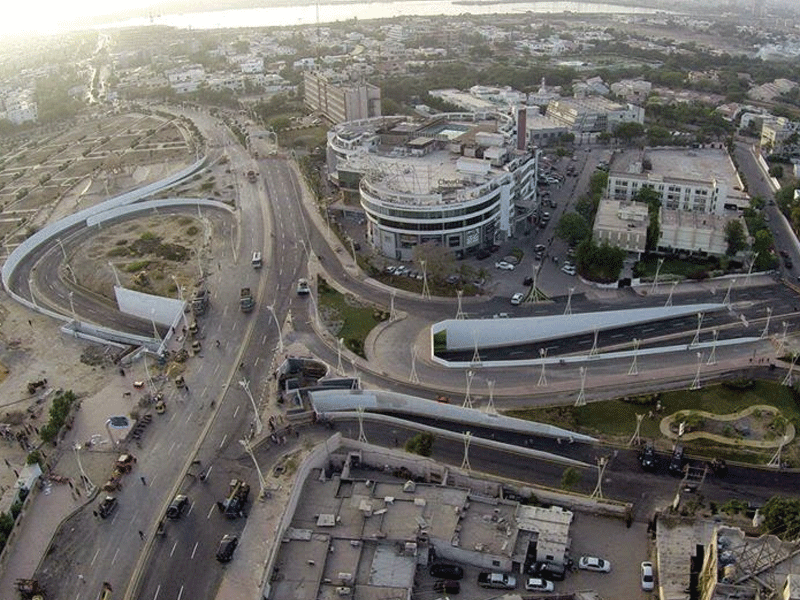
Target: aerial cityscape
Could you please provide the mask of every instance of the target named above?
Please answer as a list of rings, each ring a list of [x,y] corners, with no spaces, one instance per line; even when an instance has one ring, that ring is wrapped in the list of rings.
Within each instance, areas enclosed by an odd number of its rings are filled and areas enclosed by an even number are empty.
[[[0,43],[0,398],[0,599],[32,600],[442,600],[450,598],[524,600],[800,600],[800,104],[800,6],[778,1],[470,2],[231,2],[81,2],[71,14],[43,3],[14,8]]]

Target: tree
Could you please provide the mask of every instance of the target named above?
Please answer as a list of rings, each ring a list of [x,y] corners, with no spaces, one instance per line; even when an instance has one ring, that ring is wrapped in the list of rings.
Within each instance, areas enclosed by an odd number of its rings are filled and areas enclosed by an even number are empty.
[[[649,220],[647,231],[646,245],[645,248],[647,252],[651,252],[657,249],[660,236],[660,221],[659,223],[661,200],[660,196],[656,191],[649,187],[642,187],[633,199],[647,204]]]
[[[613,131],[614,137],[621,140],[626,143],[630,143],[636,139],[644,135],[644,129],[643,125],[637,122],[624,122],[616,125]]]
[[[404,447],[405,451],[427,457],[431,456],[432,452],[432,447],[434,440],[433,434],[429,432],[420,432],[408,440],[407,441]]]
[[[605,283],[610,283],[618,280],[623,267],[626,254],[625,250],[615,246],[611,246],[606,240],[599,247],[590,236],[578,246],[576,254],[577,262],[581,275],[590,280]]]
[[[560,238],[566,241],[571,245],[579,243],[591,234],[591,231],[588,223],[584,216],[575,212],[570,212],[563,215],[558,222],[556,230],[556,235]]]
[[[739,218],[728,222],[725,226],[725,239],[727,244],[726,255],[729,256],[733,256],[740,251],[747,248],[747,243],[744,226]]]
[[[784,540],[796,540],[800,535],[800,500],[775,496],[770,498],[759,513],[764,517],[763,528],[765,532],[773,534]]]
[[[413,250],[413,261],[420,266],[421,271],[421,262],[425,260],[425,270],[428,277],[434,280],[442,280],[449,273],[453,270],[454,260],[453,252],[437,243],[432,241],[416,245]]]
[[[573,467],[567,467],[562,474],[561,483],[561,487],[564,489],[569,490],[575,487],[579,483],[580,479],[580,472]]]

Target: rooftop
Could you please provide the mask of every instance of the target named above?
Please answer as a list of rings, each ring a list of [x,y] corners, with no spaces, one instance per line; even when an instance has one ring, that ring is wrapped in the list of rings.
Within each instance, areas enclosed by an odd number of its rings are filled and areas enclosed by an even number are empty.
[[[726,150],[715,148],[706,148],[702,149],[647,149],[643,156],[640,151],[627,151],[615,157],[610,175],[623,177],[627,174],[643,174],[650,180],[669,179],[710,183],[716,181],[723,183],[732,189],[740,184],[738,176],[731,160]],[[650,171],[642,173],[642,160],[649,160],[652,167]]]

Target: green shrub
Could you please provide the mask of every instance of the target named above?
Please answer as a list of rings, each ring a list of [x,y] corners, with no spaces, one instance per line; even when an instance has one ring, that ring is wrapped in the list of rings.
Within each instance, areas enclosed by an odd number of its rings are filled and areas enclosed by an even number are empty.
[[[405,451],[427,457],[431,456],[434,439],[433,434],[426,432],[420,432],[407,441],[404,447]]]
[[[147,260],[143,260],[139,261],[136,261],[128,264],[124,269],[126,272],[133,273],[143,270],[147,268],[151,261]]]

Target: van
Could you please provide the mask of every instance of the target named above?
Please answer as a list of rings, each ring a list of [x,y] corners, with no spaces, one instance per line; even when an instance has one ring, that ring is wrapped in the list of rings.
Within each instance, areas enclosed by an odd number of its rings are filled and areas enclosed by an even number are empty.
[[[261,252],[254,252],[252,257],[252,261],[251,261],[253,268],[258,269],[262,267],[262,256]]]

